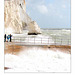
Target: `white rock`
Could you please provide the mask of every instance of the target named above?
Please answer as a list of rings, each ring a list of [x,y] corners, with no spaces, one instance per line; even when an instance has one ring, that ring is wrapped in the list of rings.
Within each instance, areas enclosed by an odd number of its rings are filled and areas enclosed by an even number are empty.
[[[39,27],[35,21],[33,21],[28,24],[28,28],[29,32],[28,33],[32,34],[33,33],[40,34],[41,32],[40,28]]]

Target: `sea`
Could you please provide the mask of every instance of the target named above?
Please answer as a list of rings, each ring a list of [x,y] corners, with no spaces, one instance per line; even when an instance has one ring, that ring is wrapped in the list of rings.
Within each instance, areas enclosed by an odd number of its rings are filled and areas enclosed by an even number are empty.
[[[53,37],[51,38],[55,41],[54,42],[64,45],[63,44],[67,45],[71,45],[71,29],[69,28],[57,28],[53,29],[49,28],[50,29],[45,28],[47,29],[41,29],[42,33],[42,35],[48,36]]]

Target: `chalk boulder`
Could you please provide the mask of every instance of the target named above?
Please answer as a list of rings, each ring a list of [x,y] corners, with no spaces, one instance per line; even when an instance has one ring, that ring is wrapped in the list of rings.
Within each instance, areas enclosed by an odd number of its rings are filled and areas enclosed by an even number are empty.
[[[34,21],[33,21],[29,23],[28,26],[28,32],[29,30],[28,35],[34,35],[41,34],[41,32],[40,28],[36,22]]]

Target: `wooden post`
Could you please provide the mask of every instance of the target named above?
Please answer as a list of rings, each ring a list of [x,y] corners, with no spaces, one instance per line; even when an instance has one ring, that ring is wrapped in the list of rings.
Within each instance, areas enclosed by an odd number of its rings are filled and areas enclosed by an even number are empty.
[[[15,42],[15,36],[13,39],[13,42]]]
[[[21,37],[20,39],[20,46],[21,44]]]
[[[69,44],[69,38],[68,40],[68,46]]]
[[[14,46],[15,46],[13,41],[12,46],[12,54],[14,54]]]
[[[34,38],[34,45],[35,43],[35,36]]]
[[[21,37],[20,39],[20,44],[21,42]]]
[[[24,43],[26,40],[26,38],[24,38]]]
[[[41,45],[42,43],[42,37],[41,39]]]
[[[55,46],[56,44],[56,37],[55,39]]]
[[[29,42],[29,36],[28,38],[28,44]]]
[[[49,37],[48,39],[48,45],[49,43]]]
[[[19,37],[19,41],[20,43],[20,39]]]
[[[14,43],[15,41],[15,36],[14,38]]]
[[[56,34],[55,36],[55,46],[56,44]]]
[[[61,40],[61,46],[62,44],[62,38]]]

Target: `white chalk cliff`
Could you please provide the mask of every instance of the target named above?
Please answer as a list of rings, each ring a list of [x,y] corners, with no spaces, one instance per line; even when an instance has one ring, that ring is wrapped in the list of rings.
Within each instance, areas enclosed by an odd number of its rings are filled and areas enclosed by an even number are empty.
[[[27,15],[26,10],[26,5],[25,0],[5,0],[4,11],[4,16],[5,30],[6,35],[7,34],[18,33],[22,33],[23,29],[28,29],[29,33],[37,33],[37,34],[41,33],[40,28],[37,24],[36,22],[32,21],[32,19]]]

